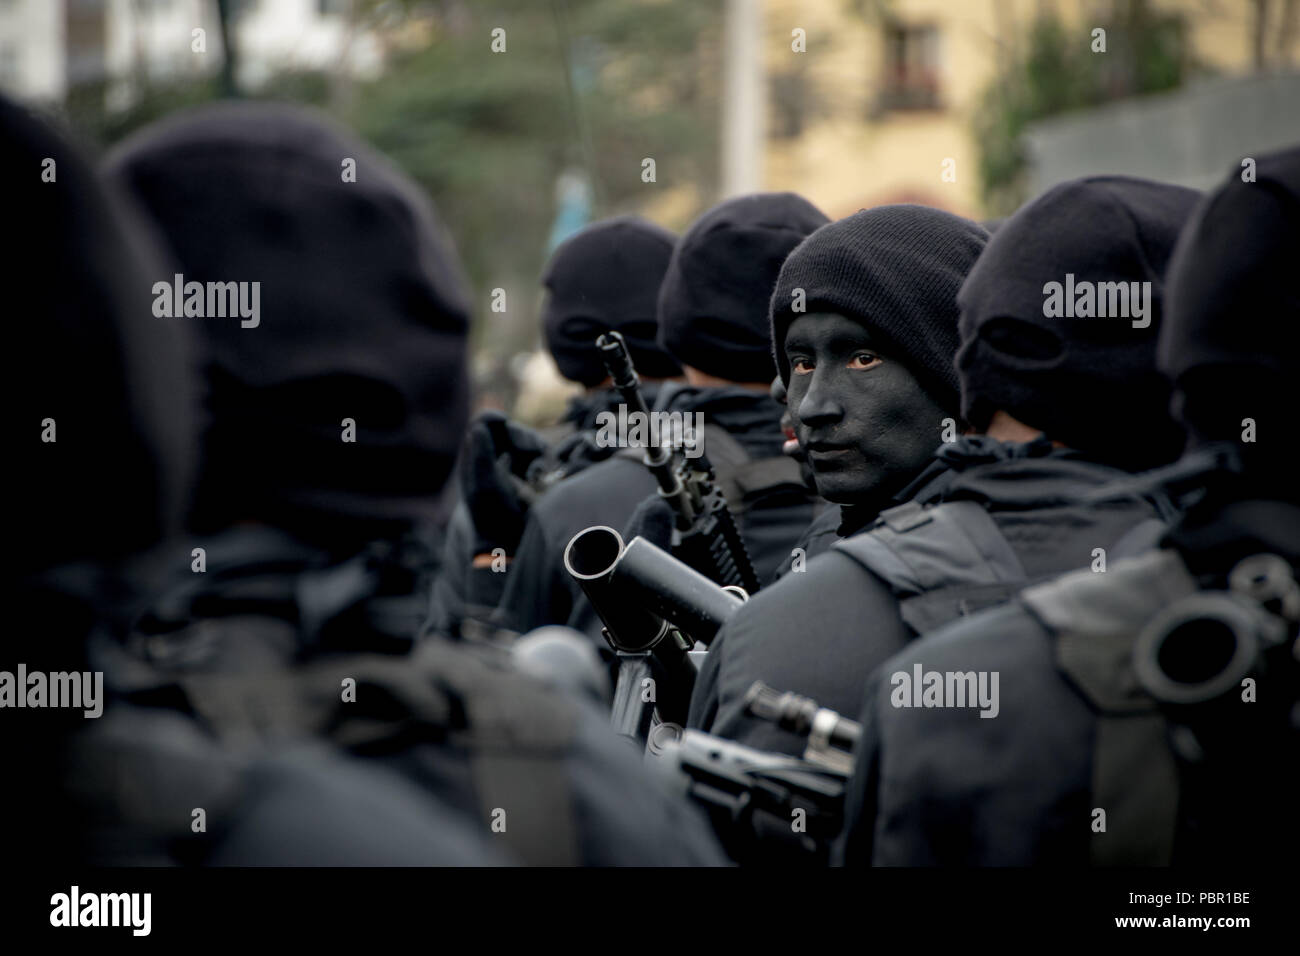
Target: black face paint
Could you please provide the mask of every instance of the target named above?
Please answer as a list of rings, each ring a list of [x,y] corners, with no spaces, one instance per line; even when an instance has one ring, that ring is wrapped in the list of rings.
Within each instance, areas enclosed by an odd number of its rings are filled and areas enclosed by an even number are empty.
[[[945,418],[955,417],[931,397],[909,369],[875,342],[870,332],[861,324],[837,313],[806,314],[791,325],[783,346],[791,365],[787,402],[795,418],[796,434],[815,472],[817,488],[825,499],[839,503],[881,505],[910,481],[928,463],[941,442]]]

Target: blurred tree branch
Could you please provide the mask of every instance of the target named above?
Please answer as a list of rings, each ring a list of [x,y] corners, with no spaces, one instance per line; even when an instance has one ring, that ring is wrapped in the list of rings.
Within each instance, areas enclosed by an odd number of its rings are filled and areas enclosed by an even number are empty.
[[[980,150],[979,171],[983,201],[988,215],[1001,216],[1012,212],[1025,200],[1024,176],[1027,162],[1021,135],[1030,123],[1074,110],[1085,109],[1121,99],[1180,87],[1193,68],[1185,24],[1179,13],[1160,11],[1148,0],[1113,0],[1107,21],[1095,25],[1106,30],[1106,53],[1094,54],[1091,48],[1091,28],[1067,27],[1050,6],[1042,8],[1029,27],[1023,55],[1002,58],[1004,65],[983,93],[973,121],[976,141]],[[1008,48],[1018,49],[1020,44],[1007,44]]]

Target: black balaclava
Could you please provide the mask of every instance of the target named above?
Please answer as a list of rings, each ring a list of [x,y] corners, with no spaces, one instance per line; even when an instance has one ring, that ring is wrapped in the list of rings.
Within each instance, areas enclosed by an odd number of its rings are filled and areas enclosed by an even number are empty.
[[[960,291],[962,345],[957,357],[964,417],[977,429],[985,429],[993,412],[1001,410],[1067,446],[1120,467],[1137,469],[1159,465],[1177,456],[1182,433],[1168,414],[1169,387],[1154,365],[1156,337],[1161,324],[1165,269],[1176,240],[1199,195],[1191,189],[1127,177],[1098,175],[1055,186],[1003,222]],[[1150,283],[1146,328],[1135,327],[1131,316],[1097,317],[1101,283]],[[1059,283],[1062,310],[1072,286],[1076,305],[1086,287],[1094,290],[1093,317],[1045,315],[1051,283]]]
[[[958,344],[956,294],[989,238],[979,224],[924,205],[884,205],[859,212],[818,229],[790,254],[782,269],[770,302],[771,345],[783,381],[789,384],[790,369],[784,353],[785,336],[791,324],[805,313],[838,313],[865,325],[897,359],[902,360],[940,396],[955,398],[959,387],[952,363]]]
[[[709,210],[694,222],[678,242],[660,291],[658,306],[660,344],[680,362],[712,375],[735,382],[769,382],[775,373],[772,363],[767,304],[783,262],[794,247],[828,220],[817,208],[793,193],[763,193],[728,199]]]
[[[93,630],[108,628],[139,593],[131,584],[132,559],[176,530],[188,501],[196,451],[197,399],[185,326],[152,316],[150,285],[160,268],[155,242],[96,177],[93,170],[58,134],[21,108],[0,97],[0,165],[11,229],[21,233],[2,260],[10,322],[7,420],[12,431],[7,462],[14,498],[7,520],[8,626],[0,650],[0,672],[91,672],[86,640]],[[23,821],[6,839],[6,857],[17,867],[28,861],[85,862],[86,805],[75,803],[65,760],[65,743],[97,723],[80,708],[6,709],[0,734],[0,763],[10,771],[0,804],[5,819]],[[83,684],[83,704],[107,712],[109,684],[102,681],[98,698]]]
[[[957,291],[987,239],[981,226],[942,211],[918,205],[890,205],[862,211],[819,229],[788,256],[770,302],[773,348],[787,391],[798,437],[815,472],[818,491],[828,499],[846,506],[841,532],[846,534],[877,513],[924,468],[943,439],[946,419],[955,429],[959,394],[952,362],[957,346]],[[876,368],[854,369],[850,356],[862,348],[881,359]],[[799,358],[817,367],[813,371],[795,375],[788,353],[797,345]]]
[[[1239,167],[1218,190],[1203,199],[1181,236],[1168,269],[1167,322],[1161,332],[1157,355],[1159,367],[1175,385],[1174,410],[1187,430],[1192,446],[1218,441],[1234,442],[1241,455],[1251,484],[1285,500],[1300,502],[1300,485],[1295,476],[1295,420],[1300,369],[1300,290],[1295,277],[1300,258],[1300,147],[1257,158],[1255,182],[1243,182]],[[1252,424],[1254,441],[1243,441]]]
[[[677,238],[670,232],[635,216],[623,216],[589,225],[560,244],[553,253],[542,280],[548,294],[542,317],[547,346],[564,377],[590,388],[608,377],[594,344],[598,335],[614,329],[625,337],[637,373],[649,378],[668,378],[681,375],[680,365],[657,345],[656,300]]]
[[[164,271],[156,241],[102,185],[88,164],[52,130],[19,107],[0,99],[0,165],[7,188],[9,216],[23,238],[11,245],[4,259],[12,330],[9,348],[17,361],[7,378],[13,404],[8,418],[19,431],[10,446],[18,455],[10,474],[18,483],[10,519],[10,567],[24,574],[76,561],[113,562],[153,544],[174,527],[187,506],[194,461],[195,408],[188,331],[176,321],[153,316],[151,285]]]
[[[199,327],[206,350],[211,416],[195,519],[197,530],[217,530],[241,519],[260,521],[340,547],[438,517],[437,496],[452,468],[467,416],[467,290],[456,255],[427,197],[409,180],[355,137],[308,110],[280,105],[224,102],[165,120],[135,135],[111,155],[108,168],[160,225],[188,282],[260,282],[260,324],[246,329],[239,318],[173,318]],[[347,418],[354,424],[354,441],[344,441]]]
[[[1253,182],[1243,166],[1235,167],[1224,183],[1201,201],[1179,239],[1169,266],[1166,317],[1157,348],[1158,365],[1174,384],[1173,412],[1187,429],[1190,455],[1171,471],[1204,457],[1212,444],[1232,453],[1235,463],[1202,476],[1204,492],[1164,540],[1208,592],[1197,596],[1204,601],[1231,584],[1231,575],[1244,559],[1273,555],[1289,565],[1292,578],[1300,578],[1300,481],[1297,477],[1295,426],[1300,365],[1300,292],[1296,284],[1300,252],[1300,146],[1254,158]],[[1190,770],[1181,774],[1183,860],[1240,862],[1242,846],[1294,846],[1300,838],[1295,814],[1297,753],[1300,737],[1300,641],[1283,599],[1259,601],[1272,627],[1249,624],[1234,638],[1223,638],[1223,621],[1202,619],[1180,629],[1194,636],[1162,645],[1183,673],[1206,675],[1226,673],[1240,661],[1224,657],[1224,648],[1253,657],[1247,673],[1260,686],[1259,700],[1243,707],[1232,690],[1219,700],[1170,712],[1171,721],[1191,727],[1196,754],[1179,749]]]

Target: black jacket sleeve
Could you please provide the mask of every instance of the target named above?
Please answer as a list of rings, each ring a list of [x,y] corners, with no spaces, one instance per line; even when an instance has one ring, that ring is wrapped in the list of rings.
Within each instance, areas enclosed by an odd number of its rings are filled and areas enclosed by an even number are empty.
[[[499,620],[502,625],[520,633],[525,633],[539,627],[565,623],[572,609],[572,594],[561,562],[557,562],[557,554],[562,555],[562,547],[558,548],[548,531],[545,517],[536,506],[528,519],[511,567],[499,608]]]
[[[447,526],[441,563],[432,586],[430,612],[423,629],[424,634],[456,635],[465,613],[468,574],[473,557],[473,530],[468,510],[462,501],[456,505]]]
[[[944,865],[969,866],[1087,865],[1090,832],[1089,796],[1095,724],[1090,707],[1059,672],[1054,663],[1054,643],[1024,605],[1014,602],[953,623],[914,642],[875,671],[865,696],[864,735],[847,797],[843,862],[854,865]],[[917,664],[926,672],[998,675],[995,708],[903,706],[893,682],[895,674],[912,674]]]
[[[805,572],[792,572],[753,597],[721,631],[708,652],[692,698],[689,725],[761,749],[801,754],[805,744],[801,738],[743,714],[744,695],[755,680],[761,680],[777,689],[803,694],[848,717],[859,714],[866,680],[873,668],[903,647],[910,637],[889,587],[848,557],[833,551],[809,563]]]

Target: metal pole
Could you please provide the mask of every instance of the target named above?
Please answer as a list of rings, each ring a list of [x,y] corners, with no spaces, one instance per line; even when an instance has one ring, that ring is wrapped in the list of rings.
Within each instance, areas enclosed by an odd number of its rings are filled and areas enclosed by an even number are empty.
[[[765,86],[762,43],[762,0],[727,0],[724,34],[724,59],[722,169],[722,192],[724,198],[761,189],[763,177]]]

